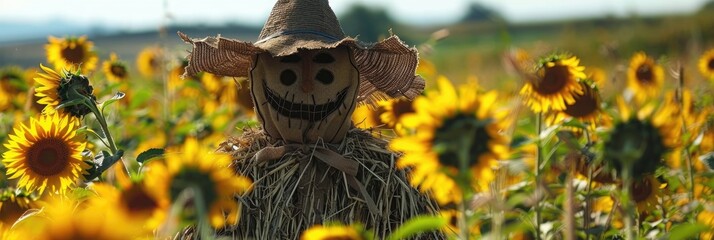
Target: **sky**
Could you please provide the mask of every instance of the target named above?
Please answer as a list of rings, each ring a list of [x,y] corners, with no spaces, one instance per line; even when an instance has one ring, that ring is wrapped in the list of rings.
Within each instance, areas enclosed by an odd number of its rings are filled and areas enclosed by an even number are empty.
[[[117,27],[124,30],[138,30],[155,28],[163,23],[220,24],[228,22],[260,26],[264,23],[275,1],[269,0],[110,0],[0,0],[0,23],[5,22],[37,23],[58,22],[89,26],[110,27]],[[624,16],[634,13],[641,15],[647,15],[663,13],[690,13],[700,7],[707,0],[528,0],[479,0],[479,2],[499,12],[511,22],[543,21],[577,17],[587,17],[607,15]],[[445,24],[458,20],[464,13],[469,3],[477,0],[331,0],[330,4],[338,15],[346,11],[351,5],[358,3],[385,8],[391,16],[402,22],[425,25],[434,25]]]

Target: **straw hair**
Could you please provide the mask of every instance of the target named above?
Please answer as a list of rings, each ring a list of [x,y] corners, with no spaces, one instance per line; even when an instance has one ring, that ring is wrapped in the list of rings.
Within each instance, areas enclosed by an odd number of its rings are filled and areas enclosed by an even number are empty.
[[[415,74],[418,58],[416,49],[408,47],[395,35],[377,43],[363,43],[353,38],[345,36],[327,0],[279,0],[274,7],[255,44],[221,37],[207,37],[203,39],[192,39],[182,33],[177,33],[184,41],[193,45],[193,49],[188,57],[190,63],[186,68],[186,74],[193,75],[203,71],[225,76],[247,77],[251,68],[253,56],[262,53],[269,53],[273,56],[286,56],[302,50],[329,49],[347,45],[352,51],[356,66],[360,74],[360,83],[357,101],[373,102],[386,98],[404,97],[411,100],[424,90],[424,80]]]
[[[386,142],[358,129],[351,130],[342,144],[324,144],[306,145],[306,149],[278,154],[267,158],[279,158],[270,161],[260,160],[257,154],[266,148],[280,147],[283,143],[272,139],[258,129],[246,130],[242,136],[230,139],[223,143],[219,151],[229,152],[234,158],[232,166],[238,174],[249,177],[255,181],[251,192],[239,198],[243,206],[240,220],[237,226],[230,227],[219,232],[223,236],[229,236],[233,239],[297,239],[301,232],[315,224],[322,224],[330,222],[359,223],[374,231],[376,239],[383,239],[404,222],[418,215],[425,214],[438,215],[438,206],[426,196],[410,186],[406,178],[407,172],[394,168],[395,154],[385,150]],[[330,148],[349,159],[358,163],[355,176],[364,186],[376,205],[376,211],[371,211],[361,194],[349,185],[344,172],[327,165],[313,157],[313,149],[320,147]],[[437,232],[422,234],[418,239],[444,239],[443,235]],[[194,233],[187,231],[181,234],[183,238]]]

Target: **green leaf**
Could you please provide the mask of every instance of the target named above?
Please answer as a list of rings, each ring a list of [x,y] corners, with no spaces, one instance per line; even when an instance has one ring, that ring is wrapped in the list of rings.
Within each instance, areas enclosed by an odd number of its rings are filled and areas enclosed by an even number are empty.
[[[563,126],[572,127],[581,129],[585,129],[588,127],[580,121],[575,119],[571,119],[571,120],[564,123],[563,122]]]
[[[126,94],[122,92],[117,92],[112,98],[103,102],[101,108],[101,112],[104,112],[105,107],[125,97]]]
[[[94,192],[86,188],[81,188],[77,187],[79,188],[73,188],[71,192],[71,196],[76,200],[83,200],[88,198],[94,195]]]
[[[534,142],[534,140],[524,136],[515,136],[511,142],[510,147],[511,149],[515,149],[526,145]]]
[[[58,110],[63,108],[72,106],[80,104],[84,101],[86,101],[82,98],[76,98],[78,99],[73,99],[73,100],[62,103],[56,107],[54,108]]]
[[[669,236],[663,238],[661,239],[679,240],[690,239],[695,237],[699,235],[702,231],[708,230],[708,226],[702,224],[690,223],[685,223],[674,226],[669,232]]]
[[[237,122],[235,128],[241,133],[247,128],[255,128],[261,125],[260,124],[258,121],[254,120],[243,120],[245,121],[241,121]]]
[[[88,174],[83,175],[88,182],[98,177],[105,171],[115,163],[121,159],[124,153],[120,148],[115,155],[111,155],[108,151],[102,151],[102,154],[97,155],[94,160],[95,164],[94,168],[88,170]]]
[[[556,124],[547,128],[540,133],[539,138],[540,140],[544,140],[550,138],[554,135],[555,135],[556,131],[560,126]]]
[[[143,152],[138,155],[136,160],[140,163],[144,163],[148,160],[155,158],[160,157],[164,155],[165,151],[164,149],[156,148],[152,148]]]
[[[389,235],[388,239],[405,239],[410,238],[418,234],[425,232],[438,230],[442,228],[447,224],[446,219],[438,216],[418,216],[409,220],[399,227],[396,231]]]
[[[599,235],[605,232],[608,228],[604,226],[594,226],[596,227],[592,227],[585,230],[585,233],[592,235]]]

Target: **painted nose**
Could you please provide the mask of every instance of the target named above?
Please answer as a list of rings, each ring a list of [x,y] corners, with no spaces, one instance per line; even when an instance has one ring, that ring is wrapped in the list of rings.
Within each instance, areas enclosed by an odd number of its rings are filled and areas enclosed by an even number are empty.
[[[303,93],[309,93],[313,91],[314,89],[314,81],[315,81],[311,75],[312,75],[311,66],[311,62],[306,60],[308,58],[303,58],[302,65],[302,77],[300,86]]]

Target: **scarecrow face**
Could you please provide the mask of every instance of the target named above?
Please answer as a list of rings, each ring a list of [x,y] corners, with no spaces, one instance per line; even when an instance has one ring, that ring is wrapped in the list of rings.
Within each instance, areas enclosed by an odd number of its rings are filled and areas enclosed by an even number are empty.
[[[314,143],[320,138],[327,142],[341,142],[351,125],[350,119],[355,105],[355,98],[359,83],[359,73],[352,61],[349,49],[343,48],[316,50],[304,50],[292,55],[280,57],[273,57],[268,53],[257,55],[251,75],[251,89],[259,116],[265,130],[270,136],[291,142],[304,143]]]

